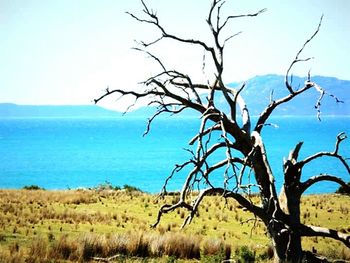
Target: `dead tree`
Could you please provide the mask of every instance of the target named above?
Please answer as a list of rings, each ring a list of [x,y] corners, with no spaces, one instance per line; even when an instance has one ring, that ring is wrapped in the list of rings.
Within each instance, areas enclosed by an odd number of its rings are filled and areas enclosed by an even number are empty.
[[[321,94],[316,101],[316,107],[318,114],[325,90],[312,81],[310,74],[302,87],[293,87],[292,69],[295,64],[309,59],[300,57],[304,49],[318,33],[322,22],[322,17],[315,31],[297,53],[286,73],[285,80],[285,87],[288,91],[288,95],[271,101],[261,113],[255,125],[251,121],[249,111],[241,94],[246,85],[235,88],[227,87],[223,78],[224,64],[224,49],[227,42],[233,39],[236,34],[226,37],[222,36],[223,29],[235,19],[258,16],[266,10],[264,9],[252,14],[221,16],[224,0],[213,0],[206,21],[213,37],[212,45],[201,40],[184,38],[170,33],[162,24],[156,13],[141,0],[143,7],[143,16],[138,16],[132,13],[128,13],[131,17],[156,29],[160,34],[159,38],[149,43],[141,42],[142,48],[137,48],[152,58],[160,67],[160,72],[143,82],[144,90],[140,92],[123,89],[106,90],[102,96],[95,100],[96,103],[105,97],[113,94],[135,97],[135,104],[139,98],[149,98],[149,106],[156,106],[157,112],[148,120],[147,133],[153,120],[162,113],[180,114],[188,108],[199,113],[200,119],[199,132],[189,141],[191,158],[183,164],[178,164],[165,182],[162,192],[166,193],[167,185],[173,176],[187,168],[189,172],[185,180],[177,203],[163,205],[160,209],[154,228],[160,222],[162,215],[180,208],[185,208],[190,212],[182,225],[187,225],[192,221],[204,197],[209,195],[218,194],[226,198],[232,198],[261,220],[265,225],[273,244],[276,260],[280,262],[300,262],[304,255],[301,242],[303,236],[317,236],[326,237],[341,241],[345,246],[350,247],[350,236],[335,230],[303,224],[300,219],[300,204],[302,194],[311,186],[321,181],[331,181],[348,188],[341,178],[330,174],[320,174],[302,182],[301,177],[304,168],[315,160],[327,156],[338,160],[346,174],[350,174],[350,168],[345,158],[339,154],[339,148],[347,136],[340,132],[335,141],[335,147],[333,151],[320,152],[301,160],[297,157],[302,148],[302,142],[297,144],[283,164],[284,183],[280,194],[277,193],[274,176],[264,145],[261,133],[275,109],[299,96],[308,90],[315,89]],[[206,83],[194,83],[189,75],[178,70],[168,69],[162,61],[147,49],[165,39],[169,39],[179,43],[191,45],[203,50],[214,64],[213,81]],[[223,96],[230,112],[217,108],[214,98],[218,96]],[[248,196],[254,187],[260,196],[260,204],[254,204]],[[222,175],[222,182],[220,186],[214,185],[212,177],[220,171]],[[221,161],[212,164],[210,158],[218,152],[224,153]],[[256,178],[250,183],[246,183],[243,179],[248,176]]]

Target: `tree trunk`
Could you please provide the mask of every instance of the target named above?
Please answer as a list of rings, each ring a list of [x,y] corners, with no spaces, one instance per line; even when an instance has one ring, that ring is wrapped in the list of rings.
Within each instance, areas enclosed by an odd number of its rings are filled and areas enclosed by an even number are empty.
[[[286,185],[289,181],[287,180],[281,190],[279,197],[279,203],[284,215],[277,221],[277,223],[272,224],[272,227],[269,226],[269,231],[272,238],[275,251],[275,261],[280,262],[302,262],[303,252],[301,242],[301,237],[299,229],[300,223],[300,195],[294,184]],[[286,177],[288,178],[288,172]]]
[[[301,237],[298,231],[294,231],[291,229],[281,221],[275,219],[270,221],[270,223],[268,227],[268,231],[271,237],[273,243],[274,251],[274,258],[275,262],[302,262],[303,253],[301,243]]]

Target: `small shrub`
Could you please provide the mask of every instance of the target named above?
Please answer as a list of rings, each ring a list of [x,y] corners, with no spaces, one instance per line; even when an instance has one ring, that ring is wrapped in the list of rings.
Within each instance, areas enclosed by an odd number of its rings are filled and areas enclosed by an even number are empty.
[[[137,235],[130,235],[128,244],[127,245],[128,254],[131,256],[143,257],[144,258],[149,256],[149,243],[147,239],[142,235],[144,234],[139,234]]]
[[[347,185],[347,187],[341,186],[336,190],[336,193],[340,194],[349,195],[350,195],[350,182],[348,182]]]
[[[102,183],[98,185],[95,188],[94,186],[94,190],[98,191],[111,190],[120,190],[120,187],[116,186],[115,188],[109,181],[105,181],[105,183]]]
[[[94,246],[92,242],[88,242],[90,241],[86,239],[84,239],[82,251],[82,257],[84,261],[88,261],[91,260],[91,259],[94,255]]]
[[[30,263],[34,262],[45,262],[47,258],[48,252],[48,244],[47,240],[42,237],[38,237],[30,244],[29,251],[29,258],[25,261]]]
[[[21,250],[13,252],[5,250],[3,250],[0,246],[0,262],[4,262],[19,263],[23,263],[28,261],[25,261],[25,257],[23,251],[24,250]]]
[[[49,242],[51,242],[55,240],[55,237],[53,233],[51,232],[48,233],[48,238]]]
[[[11,243],[11,245],[9,247],[10,254],[13,254],[18,252],[19,250],[19,246],[18,242],[13,242],[15,243]]]
[[[238,257],[238,262],[247,263],[254,262],[255,260],[255,252],[251,251],[248,246],[243,246],[236,250],[236,254]]]
[[[259,259],[265,261],[265,260],[269,260],[273,259],[274,255],[274,250],[272,246],[270,244],[263,253],[259,255]]]
[[[91,260],[92,257],[105,257],[108,253],[107,247],[108,248],[106,241],[105,236],[100,236],[89,234],[90,235],[86,235],[83,237],[82,246],[82,255],[81,255],[84,260],[87,261]]]
[[[223,242],[222,240],[214,239],[208,239],[203,245],[203,249],[201,257],[201,261],[204,262],[222,262],[222,261],[230,259],[231,253],[231,247]]]
[[[123,189],[127,192],[142,192],[141,189],[138,188],[134,186],[131,186],[127,184],[126,183],[123,187]]]
[[[176,263],[177,260],[176,257],[172,256],[169,256],[167,259],[166,263]]]
[[[206,240],[203,245],[203,255],[214,255],[219,254],[223,245],[223,243],[221,240],[217,239],[208,239],[210,240]]]
[[[45,189],[40,187],[36,185],[30,185],[28,186],[24,186],[23,189],[26,190],[45,190]]]
[[[177,258],[186,259],[198,259],[200,258],[200,254],[199,239],[194,236],[189,237],[185,235],[170,233],[169,233],[164,241],[165,253],[165,254],[169,256],[173,256]]]
[[[185,215],[185,213],[186,212],[182,211],[180,213],[180,218],[183,219],[184,219]]]
[[[340,253],[340,258],[344,260],[350,261],[350,249],[348,248],[342,248],[341,252]]]
[[[127,253],[127,249],[128,239],[126,235],[127,234],[117,234],[110,236],[110,238],[108,240],[108,253],[111,255],[119,254],[126,255]]]
[[[56,259],[60,259],[69,260],[67,259],[73,260],[77,260],[78,258],[77,254],[79,246],[77,242],[71,241],[68,240],[68,236],[66,235],[62,235],[57,242],[54,243],[50,251],[50,257]]]

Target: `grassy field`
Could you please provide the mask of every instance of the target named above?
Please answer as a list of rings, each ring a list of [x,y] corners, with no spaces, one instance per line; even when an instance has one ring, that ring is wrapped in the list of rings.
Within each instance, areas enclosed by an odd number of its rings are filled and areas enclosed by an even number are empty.
[[[101,189],[90,190],[45,191],[41,190],[0,190],[0,262],[82,262],[112,257],[118,262],[219,262],[226,258],[233,258],[242,262],[253,259],[266,262],[272,257],[271,248],[262,223],[256,220],[253,215],[243,210],[236,202],[216,196],[208,197],[204,202],[192,224],[181,230],[180,227],[186,215],[184,209],[165,215],[157,229],[150,229],[149,225],[155,221],[159,207],[165,202],[176,202],[176,196],[167,196],[165,200],[161,200],[152,195],[134,191]],[[348,233],[350,232],[350,205],[349,196],[333,195],[311,195],[303,197],[302,212],[302,220],[308,223],[329,227]],[[315,247],[320,255],[335,259],[350,260],[350,250],[338,242],[322,238],[308,238],[303,240],[304,247],[310,250]]]

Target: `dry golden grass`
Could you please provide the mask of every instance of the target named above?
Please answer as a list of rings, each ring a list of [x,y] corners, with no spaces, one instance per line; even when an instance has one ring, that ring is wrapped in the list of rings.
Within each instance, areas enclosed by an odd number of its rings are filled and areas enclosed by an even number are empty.
[[[188,261],[218,262],[222,259],[238,257],[234,253],[244,246],[251,251],[255,251],[256,259],[265,260],[271,257],[271,249],[262,223],[253,219],[252,215],[245,211],[235,202],[231,200],[227,202],[218,196],[207,197],[192,224],[181,231],[179,228],[186,215],[185,209],[165,215],[157,229],[150,229],[149,225],[155,221],[159,207],[165,202],[176,202],[177,196],[169,196],[164,200],[159,200],[154,196],[140,192],[106,189],[101,191],[89,190],[49,191],[39,190],[35,191],[21,190],[0,190],[0,262],[50,262],[54,260],[60,262],[86,262],[95,257],[107,258],[118,255],[117,259],[125,259],[136,262],[141,258],[158,259],[154,262],[171,260],[176,258]],[[349,219],[349,197],[337,195],[310,195],[303,198],[302,218],[305,222],[330,227],[350,234]],[[329,257],[350,260],[350,251],[338,242],[322,238],[308,238],[303,240],[304,247],[310,250],[314,247],[321,254]]]

